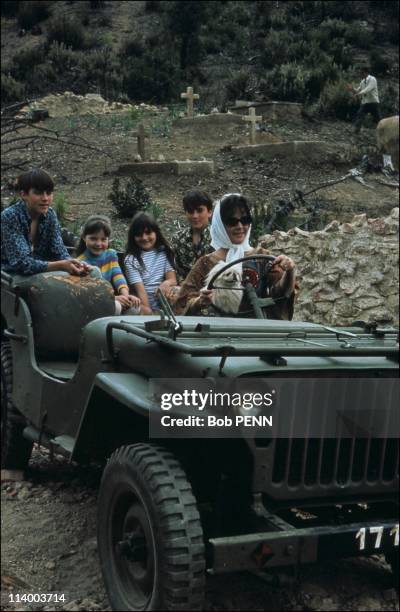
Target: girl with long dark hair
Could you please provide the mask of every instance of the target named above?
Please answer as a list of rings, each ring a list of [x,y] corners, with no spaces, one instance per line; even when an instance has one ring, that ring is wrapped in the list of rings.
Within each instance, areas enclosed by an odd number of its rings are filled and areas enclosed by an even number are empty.
[[[174,265],[174,255],[157,222],[149,213],[139,212],[133,217],[128,233],[128,238],[125,256],[125,269],[130,291],[134,292],[140,299],[142,304],[142,314],[150,314],[154,311],[159,309],[160,305],[157,294],[160,289],[168,297],[170,297],[172,289],[177,283]]]

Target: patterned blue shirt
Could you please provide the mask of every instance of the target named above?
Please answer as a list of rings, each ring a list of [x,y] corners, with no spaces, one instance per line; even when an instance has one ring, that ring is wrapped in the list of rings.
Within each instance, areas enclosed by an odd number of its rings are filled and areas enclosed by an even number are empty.
[[[62,241],[60,226],[55,211],[50,207],[46,213],[39,216],[38,225],[34,250],[30,237],[31,224],[32,220],[25,203],[22,199],[4,210],[1,214],[1,266],[3,271],[13,274],[29,275],[47,271],[48,261],[55,261],[70,259],[68,252]]]

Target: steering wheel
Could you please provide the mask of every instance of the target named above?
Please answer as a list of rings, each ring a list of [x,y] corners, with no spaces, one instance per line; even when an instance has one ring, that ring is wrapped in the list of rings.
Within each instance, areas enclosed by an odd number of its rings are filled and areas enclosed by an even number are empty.
[[[252,314],[257,318],[263,319],[267,317],[263,309],[276,303],[275,299],[271,297],[261,298],[257,296],[257,289],[260,289],[264,274],[270,269],[273,262],[276,258],[275,256],[262,254],[253,255],[237,259],[227,264],[217,271],[207,285],[207,289],[215,289],[222,288],[215,285],[216,281],[221,275],[225,271],[239,263],[264,260],[265,264],[262,277],[254,268],[247,268],[243,265],[242,285],[244,294],[247,298],[253,310],[243,312],[239,312],[236,316]],[[218,308],[219,313],[226,316],[235,316],[234,314]],[[242,289],[231,289],[234,290],[242,290]]]

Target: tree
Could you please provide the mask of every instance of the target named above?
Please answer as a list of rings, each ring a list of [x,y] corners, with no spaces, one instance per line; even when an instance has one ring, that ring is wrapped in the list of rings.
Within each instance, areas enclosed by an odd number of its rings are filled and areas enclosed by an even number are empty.
[[[178,39],[179,43],[180,68],[185,71],[189,67],[197,64],[201,55],[201,45],[199,36],[202,26],[206,24],[212,16],[212,14],[218,4],[204,0],[196,0],[184,1],[170,2],[168,13],[170,31]]]

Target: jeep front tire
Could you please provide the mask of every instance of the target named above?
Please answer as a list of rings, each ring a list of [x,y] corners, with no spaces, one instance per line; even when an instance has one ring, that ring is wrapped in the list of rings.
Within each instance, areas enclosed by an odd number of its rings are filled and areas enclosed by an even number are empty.
[[[98,502],[98,544],[101,567],[109,599],[113,610],[203,610],[205,582],[205,562],[203,532],[195,499],[186,476],[179,463],[169,451],[149,444],[136,444],[122,447],[115,451],[109,460],[102,477]]]

